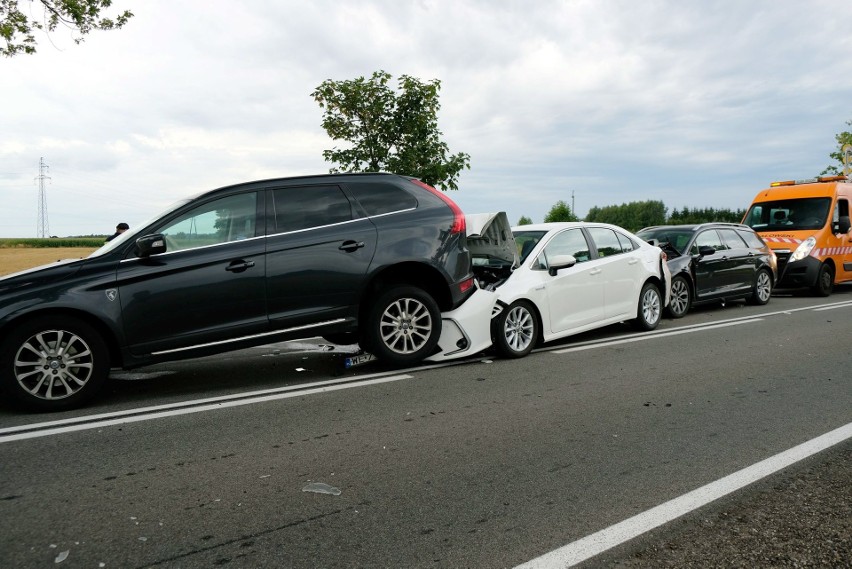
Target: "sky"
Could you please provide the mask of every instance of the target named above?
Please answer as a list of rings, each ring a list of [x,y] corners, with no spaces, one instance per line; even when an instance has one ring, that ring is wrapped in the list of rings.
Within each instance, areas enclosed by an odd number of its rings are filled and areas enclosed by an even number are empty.
[[[243,181],[328,172],[322,151],[339,145],[321,129],[322,110],[310,95],[324,80],[352,80],[384,69],[396,79],[402,75],[441,82],[438,124],[451,153],[469,153],[471,163],[450,195],[466,213],[505,211],[513,224],[523,215],[539,223],[558,201],[565,201],[581,219],[590,208],[649,200],[661,200],[670,211],[684,207],[746,209],[756,193],[774,180],[812,178],[832,163],[836,133],[852,129],[852,3],[847,0],[645,0],[416,0],[261,1],[257,0],[114,0],[109,15],[129,8],[135,15],[122,30],[91,33],[77,46],[67,30],[37,35],[37,53],[0,59],[0,237],[38,237],[41,159],[48,166],[43,179],[49,235],[111,234],[118,221],[139,225],[182,197]],[[39,15],[40,4],[23,0],[19,4]]]

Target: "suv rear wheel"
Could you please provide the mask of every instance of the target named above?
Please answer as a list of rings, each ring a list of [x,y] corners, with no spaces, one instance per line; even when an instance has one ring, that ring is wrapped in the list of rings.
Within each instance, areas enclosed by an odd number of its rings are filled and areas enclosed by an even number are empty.
[[[382,293],[370,308],[367,316],[366,323],[361,332],[363,346],[382,360],[395,365],[408,365],[415,364],[433,353],[441,333],[441,319],[439,307],[434,299],[422,289],[411,286],[397,286]]]

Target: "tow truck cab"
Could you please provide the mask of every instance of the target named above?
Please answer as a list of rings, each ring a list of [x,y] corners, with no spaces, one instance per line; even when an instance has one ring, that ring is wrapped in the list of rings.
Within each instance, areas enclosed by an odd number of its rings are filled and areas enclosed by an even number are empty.
[[[852,235],[850,231],[850,203],[852,199],[852,180],[845,176],[833,176],[803,180],[774,182],[756,195],[742,222],[753,228],[775,253],[778,260],[778,288],[810,288],[817,296],[828,296],[836,283],[852,281]]]

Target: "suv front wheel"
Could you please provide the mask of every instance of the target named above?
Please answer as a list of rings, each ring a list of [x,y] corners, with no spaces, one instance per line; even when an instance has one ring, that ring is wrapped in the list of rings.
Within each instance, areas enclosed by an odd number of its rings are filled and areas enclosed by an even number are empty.
[[[379,358],[393,365],[408,365],[415,364],[432,354],[438,342],[441,332],[441,319],[439,307],[434,299],[422,289],[411,286],[397,286],[382,293],[370,308],[361,333],[363,346]]]
[[[0,351],[0,384],[8,395],[22,408],[34,411],[54,411],[76,407],[93,397],[107,380],[110,368],[109,353],[106,345],[98,332],[85,322],[69,316],[41,316],[23,324],[14,329],[5,340]]]

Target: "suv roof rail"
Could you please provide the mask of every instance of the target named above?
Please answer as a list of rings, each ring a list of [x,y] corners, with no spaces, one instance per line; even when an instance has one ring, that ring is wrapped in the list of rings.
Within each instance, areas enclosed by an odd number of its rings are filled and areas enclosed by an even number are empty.
[[[722,222],[706,222],[704,223],[698,224],[694,227],[697,229],[702,228],[706,226],[720,226],[740,228],[748,228],[748,226],[744,224],[740,223]]]

